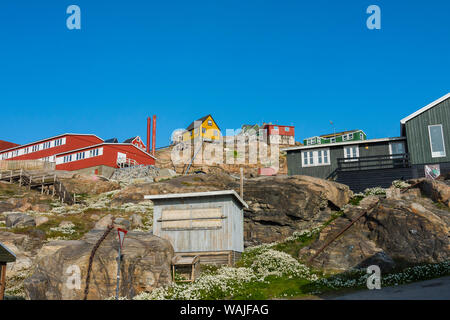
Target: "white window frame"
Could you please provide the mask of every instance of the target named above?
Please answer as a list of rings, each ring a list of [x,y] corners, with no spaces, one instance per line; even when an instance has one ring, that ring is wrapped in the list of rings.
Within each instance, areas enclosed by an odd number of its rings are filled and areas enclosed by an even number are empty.
[[[403,145],[403,149],[405,154],[406,153],[406,149],[405,142],[403,141],[393,141],[389,143],[389,153],[391,156],[390,158],[392,159],[402,157],[398,155],[396,156],[394,156],[393,153],[392,145],[396,143],[402,143]]]
[[[328,148],[320,148],[322,149],[303,150],[301,154],[301,161],[302,167],[309,167],[324,166],[328,166],[331,164],[330,161],[330,149]],[[305,152],[307,154],[307,158],[308,160],[306,165],[305,163]],[[321,152],[321,163],[319,163],[319,152]],[[325,163],[325,151],[327,154],[327,160]],[[311,154],[312,152],[312,156],[311,158]]]
[[[351,148],[352,151],[352,148],[356,147],[356,155],[353,155],[351,151],[350,158],[358,158],[359,156],[359,145],[348,145],[350,146],[345,146],[343,147],[344,157],[346,159],[350,157],[347,157],[347,153],[346,150],[347,148]],[[345,162],[351,162],[358,161],[358,159],[348,159],[350,160],[345,160]]]
[[[443,129],[443,125],[441,124],[435,124],[433,125],[428,125],[428,132],[429,136],[430,148],[432,158],[435,158],[446,157],[445,140],[444,141]],[[433,152],[433,148],[431,138],[431,133],[430,128],[435,126],[439,126],[441,129],[441,135],[443,147],[443,154],[437,152]]]

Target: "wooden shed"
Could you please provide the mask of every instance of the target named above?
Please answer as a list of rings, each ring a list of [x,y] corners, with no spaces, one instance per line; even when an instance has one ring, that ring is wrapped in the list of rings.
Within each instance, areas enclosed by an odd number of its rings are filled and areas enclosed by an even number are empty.
[[[0,300],[3,300],[6,286],[6,264],[12,262],[16,262],[16,255],[0,242]]]
[[[153,234],[170,241],[176,254],[187,256],[199,255],[201,264],[222,264],[233,265],[240,257],[244,249],[243,227],[243,208],[248,206],[234,190],[172,194],[150,195],[144,197],[154,202]]]

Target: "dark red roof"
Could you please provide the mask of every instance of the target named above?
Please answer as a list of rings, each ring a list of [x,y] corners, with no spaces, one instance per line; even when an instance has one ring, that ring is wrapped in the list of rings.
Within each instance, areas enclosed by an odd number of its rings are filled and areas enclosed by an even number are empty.
[[[1,140],[0,141],[0,151],[3,150],[4,150],[18,146],[20,145],[14,143]]]

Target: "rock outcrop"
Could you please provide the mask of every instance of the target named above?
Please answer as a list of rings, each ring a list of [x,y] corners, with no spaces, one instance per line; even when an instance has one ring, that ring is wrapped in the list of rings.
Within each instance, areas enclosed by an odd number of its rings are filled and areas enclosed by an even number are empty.
[[[436,202],[440,202],[450,208],[450,186],[446,183],[442,181],[422,178],[423,179],[414,179],[409,181],[410,184],[415,185],[419,188],[423,194],[429,197]]]
[[[244,199],[249,205],[249,209],[244,211],[244,234],[246,245],[254,245],[281,240],[290,235],[295,231],[316,227],[329,219],[332,213],[347,204],[352,194],[347,186],[334,182],[307,176],[274,176],[268,177],[247,178],[244,182]],[[142,201],[145,195],[172,193],[196,192],[233,189],[239,194],[239,180],[230,175],[217,173],[218,174],[200,174],[175,177],[169,180],[155,183],[129,186],[114,195],[113,201],[117,203],[134,202]]]
[[[69,192],[74,193],[78,195],[83,194],[98,194],[120,189],[119,183],[114,181],[109,181],[99,176],[92,176],[80,175],[78,174],[73,176],[73,178],[61,179],[64,185]]]
[[[330,270],[346,270],[353,267],[365,267],[372,264],[377,264],[385,271],[398,267],[402,267],[422,263],[436,263],[450,259],[450,244],[448,235],[450,234],[450,211],[446,209],[441,209],[429,199],[420,197],[419,189],[413,189],[403,194],[399,192],[390,192],[389,198],[380,198],[372,197],[366,198],[357,206],[347,206],[344,211],[344,215],[334,221],[322,231],[318,239],[308,246],[300,250],[299,257],[305,261],[312,257],[321,247],[335,236],[363,211],[368,211],[365,215],[327,247],[311,262],[314,266]]]
[[[103,234],[105,230],[92,230],[80,240],[62,241],[55,241],[47,243],[39,252],[34,263],[32,276],[26,279],[24,283],[27,298],[35,300],[61,300],[82,299],[84,295],[85,282],[91,250],[97,241]],[[174,250],[168,241],[148,233],[138,232],[129,232],[125,240],[123,250],[123,260],[121,266],[120,296],[131,298],[143,291],[150,291],[157,287],[168,285],[171,281],[170,265]],[[117,233],[113,230],[99,247],[94,258],[92,267],[88,299],[105,299],[115,295],[116,282],[118,245]]]
[[[34,218],[28,215],[20,213],[11,213],[6,216],[6,227],[12,228],[17,227],[23,227],[36,226],[36,223]]]

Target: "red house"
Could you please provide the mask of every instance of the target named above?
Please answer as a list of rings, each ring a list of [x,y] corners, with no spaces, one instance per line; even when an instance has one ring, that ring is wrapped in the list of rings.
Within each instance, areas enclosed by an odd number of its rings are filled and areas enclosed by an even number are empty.
[[[81,173],[101,174],[109,177],[116,168],[135,165],[155,165],[155,158],[145,151],[145,144],[143,147],[139,144],[140,138],[136,137],[132,139],[130,143],[106,143],[97,136],[90,134],[64,134],[50,138],[0,151],[0,160],[39,160],[55,162],[56,170],[80,171]]]
[[[267,133],[268,144],[269,143],[276,143],[286,145],[295,145],[295,127],[293,126],[278,125],[270,124],[264,124],[263,129],[265,129]]]
[[[123,143],[130,143],[145,151],[146,150],[146,146],[143,142],[141,138],[138,136],[131,138],[124,141]]]
[[[75,134],[68,133],[60,135],[38,141],[14,147],[0,151],[0,160],[41,160],[53,162],[55,161],[55,155],[59,153],[92,145],[104,142],[103,140],[95,135],[91,134]]]
[[[56,155],[56,170],[66,170],[70,171],[101,166],[106,166],[114,168],[135,165],[154,165],[156,161],[154,157],[138,147],[130,143],[103,143],[70,151],[69,151]]]

